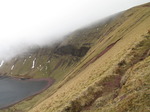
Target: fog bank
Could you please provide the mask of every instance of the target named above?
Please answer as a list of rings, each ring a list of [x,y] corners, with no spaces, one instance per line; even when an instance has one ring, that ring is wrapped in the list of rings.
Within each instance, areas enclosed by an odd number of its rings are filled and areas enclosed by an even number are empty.
[[[134,6],[149,2],[149,0],[108,0],[102,1],[104,0],[1,0],[0,3],[0,59],[8,59],[18,54],[26,51],[29,46],[35,45],[42,46],[48,43],[50,45],[57,41],[58,40],[62,39],[63,36],[77,29],[85,26],[92,23],[93,22],[118,12],[125,10]]]

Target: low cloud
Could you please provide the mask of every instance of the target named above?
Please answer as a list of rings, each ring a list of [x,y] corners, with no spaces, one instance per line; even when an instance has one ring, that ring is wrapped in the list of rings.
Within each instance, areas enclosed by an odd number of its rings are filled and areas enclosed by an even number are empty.
[[[96,21],[113,14],[127,9],[134,6],[144,3],[149,2],[149,0],[134,0],[130,1],[124,0],[104,0],[106,1],[98,0],[1,0],[0,3],[0,59],[8,59],[18,54],[26,51],[25,49],[33,45],[43,46],[47,44],[51,45],[52,44],[58,40],[62,39],[62,37],[68,33],[92,23],[92,22]]]

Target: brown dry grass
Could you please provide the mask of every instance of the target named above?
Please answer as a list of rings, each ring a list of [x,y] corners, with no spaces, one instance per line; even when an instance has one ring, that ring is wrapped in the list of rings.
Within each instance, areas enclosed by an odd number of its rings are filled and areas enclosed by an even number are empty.
[[[145,35],[150,27],[150,9],[146,7],[137,7],[126,11],[120,18],[119,16],[115,22],[115,20],[105,28],[103,29],[104,33],[102,37],[97,42],[90,50],[87,54],[67,75],[49,90],[39,97],[40,100],[37,102],[31,99],[30,103],[36,103],[32,108],[25,108],[24,110],[14,109],[17,108],[23,108],[21,104],[9,110],[6,110],[6,112],[10,112],[21,111],[25,112],[29,110],[29,112],[76,112],[80,111],[97,112],[119,112],[134,111],[137,109],[138,112],[143,111],[142,109],[146,108],[148,111],[148,91],[147,86],[149,79],[149,58],[141,60],[142,62],[134,62],[132,65],[131,63],[133,58],[134,60],[132,51],[138,44],[146,38],[141,35]],[[104,54],[91,63],[84,67],[92,58],[97,56],[103,51],[110,45],[118,40],[120,39],[115,45]],[[139,86],[144,89],[139,89],[139,91],[135,91]],[[133,64],[135,67],[131,69],[130,68]],[[139,52],[143,50],[135,50]],[[145,80],[147,84],[143,84]],[[140,108],[135,108],[136,105]],[[141,67],[143,69],[137,69]],[[134,73],[131,73],[133,69]],[[140,100],[143,103],[139,103]],[[127,68],[129,70],[126,72]],[[142,79],[143,74],[145,74]],[[127,64],[131,64],[130,66]],[[136,98],[139,97],[139,99]]]
[[[103,85],[97,86],[96,87],[96,83],[100,83],[105,82],[110,78],[111,79],[117,75],[117,74],[113,72],[115,71],[118,64],[122,60],[131,52],[132,48],[136,46],[139,42],[143,40],[143,37],[140,35],[146,34],[146,33],[150,26],[150,24],[148,24],[150,19],[149,15],[147,15],[150,11],[150,10],[146,8],[141,8],[143,9],[134,9],[139,11],[137,12],[139,13],[135,13],[131,18],[127,20],[119,27],[114,31],[109,34],[104,40],[108,40],[107,39],[109,36],[114,35],[114,36],[115,37],[110,40],[112,42],[116,40],[121,36],[122,38],[116,45],[100,58],[96,61],[88,66],[77,74],[72,79],[68,81],[59,89],[51,96],[29,111],[32,112],[57,112],[62,111],[71,112],[75,112],[79,111],[83,107],[90,104],[94,98],[96,93],[101,94],[103,91]],[[94,53],[99,52],[100,47],[104,41],[103,42],[98,43],[91,49],[96,51]],[[138,94],[133,92],[132,94],[128,96],[129,100],[133,100],[133,102],[138,95],[136,95]],[[130,104],[127,103],[128,100],[126,100],[126,105],[123,107],[120,106],[120,108],[122,112],[126,110]],[[126,29],[123,33],[119,33],[117,32],[121,29]],[[79,69],[81,67],[76,67],[75,71]],[[140,18],[142,19],[138,20],[137,21],[137,17]],[[71,76],[74,72],[73,71],[72,74],[70,72]],[[106,44],[104,45],[110,45],[108,44],[104,43]],[[135,22],[135,24],[132,23]],[[109,41],[106,42],[109,43]]]

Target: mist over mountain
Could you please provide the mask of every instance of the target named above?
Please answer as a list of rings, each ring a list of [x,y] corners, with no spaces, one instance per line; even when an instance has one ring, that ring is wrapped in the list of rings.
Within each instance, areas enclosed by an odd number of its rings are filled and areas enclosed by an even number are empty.
[[[94,22],[102,19],[108,16],[119,12],[127,9],[136,5],[137,5],[148,2],[150,0],[137,0],[131,1],[121,0],[123,1],[117,0],[107,0],[103,1],[97,0],[60,0],[62,1],[54,0],[56,1],[48,0],[28,0],[24,1],[16,0],[10,1],[12,0],[6,0],[4,1],[0,1],[0,47],[0,59],[9,59],[17,55],[27,51],[30,47],[37,46],[45,46],[45,44],[51,45],[59,40],[60,41],[67,34],[74,31],[79,28],[83,27],[90,24]]]
[[[5,11],[0,10],[2,14],[0,29],[0,79],[0,112],[149,112],[149,107],[150,97],[149,99],[150,81],[150,2],[133,7],[126,10],[126,8],[142,2],[140,1],[119,1],[115,0],[109,1],[92,0],[72,1],[67,0],[59,1],[36,1],[32,0],[28,1],[10,1],[6,0],[0,7]],[[40,82],[35,84],[34,82]]]

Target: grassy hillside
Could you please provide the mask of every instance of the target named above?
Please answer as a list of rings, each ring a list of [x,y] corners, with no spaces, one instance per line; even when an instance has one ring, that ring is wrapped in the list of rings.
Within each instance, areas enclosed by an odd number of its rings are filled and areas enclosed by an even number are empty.
[[[78,112],[142,112],[149,112],[150,106],[150,98],[149,94],[150,86],[150,26],[150,3],[141,6],[135,7],[126,11],[109,18],[102,22],[98,23],[86,28],[81,29],[75,32],[70,34],[66,37],[64,41],[59,43],[53,47],[37,48],[30,53],[23,56],[19,56],[4,64],[0,69],[0,73],[4,75],[8,75],[20,77],[31,77],[35,78],[46,77],[51,77],[56,80],[55,84],[43,93],[29,99],[21,102],[9,108],[1,111],[6,112]],[[32,68],[34,59],[35,61],[35,66],[36,67]],[[14,65],[13,69],[10,68]]]

